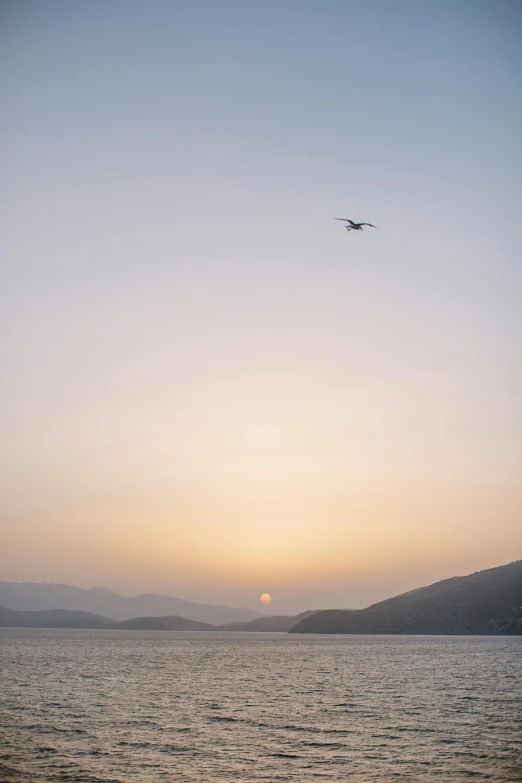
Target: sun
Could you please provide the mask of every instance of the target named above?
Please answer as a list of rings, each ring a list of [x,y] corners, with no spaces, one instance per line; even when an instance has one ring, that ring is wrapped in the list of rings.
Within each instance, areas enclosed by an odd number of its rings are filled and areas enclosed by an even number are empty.
[[[264,604],[269,604],[271,601],[272,600],[270,595],[267,593],[260,595],[260,601]]]

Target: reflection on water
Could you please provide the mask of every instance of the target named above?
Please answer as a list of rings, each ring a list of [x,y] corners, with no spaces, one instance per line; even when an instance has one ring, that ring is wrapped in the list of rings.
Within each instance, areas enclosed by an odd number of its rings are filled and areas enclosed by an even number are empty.
[[[220,782],[347,781],[436,781],[443,783],[485,779],[497,783],[522,780],[521,638],[469,637],[297,636],[282,634],[174,633],[2,629],[0,633],[0,662],[2,671],[0,779],[14,783],[69,781],[91,783]]]

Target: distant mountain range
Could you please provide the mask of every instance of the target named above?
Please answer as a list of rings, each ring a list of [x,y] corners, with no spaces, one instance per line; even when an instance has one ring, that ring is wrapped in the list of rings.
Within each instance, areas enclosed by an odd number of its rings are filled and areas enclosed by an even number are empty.
[[[220,626],[218,630],[235,631],[275,632],[287,632],[301,620],[315,613],[314,611],[309,610],[295,616],[276,616],[262,617],[248,622],[238,623],[231,623]]]
[[[330,610],[318,612],[300,621],[291,629],[292,633],[371,634],[436,634],[459,635],[475,634],[482,635],[522,635],[522,559],[507,565],[479,572],[463,577],[455,577],[382,601],[362,610]]]
[[[75,628],[121,630],[222,631],[250,631],[334,634],[369,634],[522,635],[522,560],[506,565],[461,577],[455,577],[382,601],[362,610],[310,610],[295,616],[263,616],[253,610],[198,604],[166,596],[145,594],[128,599],[103,588],[87,590],[61,585],[0,583],[0,627]],[[175,612],[163,610],[167,607],[183,607]],[[130,611],[137,608],[138,612],[133,616]]]
[[[52,627],[87,628],[101,628],[110,627],[114,622],[108,618],[91,613],[60,609],[33,611],[17,611],[0,606],[0,627],[25,627],[29,628]]]
[[[0,627],[84,629],[132,630],[191,631],[264,631],[268,632],[287,631],[311,612],[305,612],[296,616],[285,616],[265,617],[243,623],[232,623],[218,626],[188,619],[176,615],[166,616],[144,616],[117,622],[103,616],[81,611],[66,610],[18,611],[0,607]]]
[[[244,622],[263,617],[260,612],[246,608],[232,608],[227,606],[200,604],[165,595],[143,594],[132,597],[125,597],[105,588],[83,589],[62,584],[0,582],[0,605],[12,610],[25,611],[64,609],[97,614],[114,621],[122,621],[144,616],[181,616],[187,619],[214,625],[229,623]]]

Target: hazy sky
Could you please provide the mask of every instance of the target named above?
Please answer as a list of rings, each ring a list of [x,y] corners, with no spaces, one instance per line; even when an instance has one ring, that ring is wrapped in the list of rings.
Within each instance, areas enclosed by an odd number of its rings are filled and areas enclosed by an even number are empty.
[[[300,0],[13,1],[2,4],[3,211],[2,360],[2,579],[110,586],[123,592],[162,591],[185,598],[259,607],[259,594],[271,592],[273,612],[332,606],[353,607],[448,576],[508,562],[522,556],[522,386],[521,269],[522,7],[517,0],[394,1]],[[382,229],[347,234],[334,216],[369,221]]]

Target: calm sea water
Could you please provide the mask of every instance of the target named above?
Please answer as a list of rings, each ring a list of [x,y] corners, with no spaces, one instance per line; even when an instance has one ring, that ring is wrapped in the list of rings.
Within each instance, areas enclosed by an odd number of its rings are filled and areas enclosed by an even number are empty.
[[[497,783],[522,780],[522,638],[451,637],[301,636],[279,634],[165,633],[135,632],[12,630],[0,631],[1,694],[0,699],[0,780],[20,783],[74,781],[89,783],[223,782],[346,781],[437,781],[441,783],[488,780]]]

